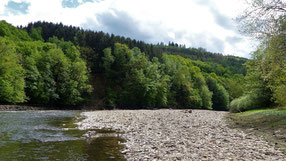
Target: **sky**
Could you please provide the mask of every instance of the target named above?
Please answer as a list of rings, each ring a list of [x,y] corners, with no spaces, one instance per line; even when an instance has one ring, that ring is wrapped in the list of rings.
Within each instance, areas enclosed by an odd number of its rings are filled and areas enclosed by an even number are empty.
[[[250,58],[250,53],[254,50],[256,45],[254,41],[238,32],[237,22],[234,19],[242,12],[245,7],[242,0],[0,0],[0,20],[4,20],[16,26],[26,26],[29,22],[44,21],[59,23],[61,22],[66,25],[78,26],[84,29],[88,29],[96,31],[102,31],[128,37],[134,39],[156,44],[162,42],[166,44],[170,41],[180,44],[184,44],[188,47],[203,48],[210,52],[221,53],[225,55],[232,55]]]

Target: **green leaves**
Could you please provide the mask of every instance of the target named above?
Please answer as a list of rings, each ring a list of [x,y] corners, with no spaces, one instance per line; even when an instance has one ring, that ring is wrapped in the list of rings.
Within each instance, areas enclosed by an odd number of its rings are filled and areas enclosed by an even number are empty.
[[[24,71],[21,64],[20,63],[20,57],[16,52],[14,44],[10,41],[4,38],[0,37],[0,102],[19,103],[24,102],[26,97],[24,90],[25,85],[24,76]]]
[[[213,92],[212,101],[213,105],[213,109],[218,110],[227,110],[229,107],[229,95],[228,93],[223,86],[219,84],[217,80],[211,76],[210,75],[207,79],[207,83],[210,90],[211,91]]]
[[[113,53],[110,48],[104,49],[103,65],[105,72],[105,76],[109,83],[107,93],[107,98],[106,102],[114,104],[121,107],[162,107],[167,105],[167,87],[168,77],[162,75],[161,65],[155,57],[152,61],[148,60],[144,53],[142,53],[138,48],[134,48],[131,50],[125,45],[120,44],[116,43]],[[117,99],[115,104],[114,98],[118,98]]]
[[[39,103],[52,104],[56,104],[75,105],[83,101],[82,94],[86,92],[90,92],[91,87],[88,83],[88,74],[85,62],[80,58],[79,59],[79,54],[72,54],[74,53],[78,53],[74,47],[70,45],[64,48],[66,53],[63,52],[61,48],[54,47],[46,52],[43,50],[33,53],[28,57],[26,59],[25,66],[28,74],[26,79],[28,88],[26,89],[31,102]]]
[[[212,104],[213,106],[212,100],[213,92],[210,91],[206,85],[202,85],[204,86],[201,86],[200,93],[200,95],[202,99],[202,107],[205,109],[212,109]]]
[[[13,26],[7,23],[7,22],[3,20],[1,21],[0,22],[0,36],[3,37],[8,37],[10,39],[14,41],[31,41],[31,39],[28,34],[25,30],[20,30]]]
[[[107,95],[106,102],[113,106],[138,108],[143,107],[163,107],[192,108],[199,108],[212,109],[212,98],[213,92],[211,92],[206,84],[204,77],[201,73],[200,69],[192,64],[191,60],[179,56],[169,55],[164,55],[162,63],[161,64],[156,57],[149,61],[145,54],[140,52],[139,48],[128,49],[126,45],[116,44],[113,53],[110,48],[104,50],[103,64],[102,65],[105,71],[105,77],[108,81]],[[227,93],[223,87],[220,85],[218,91]],[[225,110],[228,105],[227,103],[224,107]],[[227,94],[223,96],[228,96]]]
[[[228,105],[228,92],[224,89],[230,90],[231,99],[238,97],[241,93],[240,82],[232,81],[235,79],[233,73],[239,67],[241,67],[241,62],[234,57],[223,58],[218,54],[211,58],[211,53],[204,52],[200,52],[194,49],[179,48],[175,47],[165,51],[177,54],[178,51],[191,55],[196,56],[197,61],[189,59],[184,56],[162,54],[163,48],[152,45],[148,45],[143,42],[126,39],[112,35],[106,35],[102,32],[96,33],[89,31],[85,31],[78,29],[67,28],[47,23],[39,23],[35,26],[31,25],[26,28],[29,34],[2,21],[0,23],[0,36],[5,36],[5,44],[0,46],[2,54],[0,61],[0,90],[1,102],[10,102],[17,103],[26,100],[30,103],[55,105],[75,105],[83,103],[87,103],[87,96],[92,92],[92,88],[89,81],[89,69],[93,72],[95,80],[100,80],[98,84],[93,82],[94,87],[97,88],[93,92],[94,100],[100,102],[99,105],[107,105],[128,108],[146,108],[161,107],[182,108],[227,109]],[[204,79],[211,76],[217,81],[212,84]],[[201,62],[197,58],[203,58],[204,61],[212,59],[212,63]],[[283,93],[284,88],[277,88],[277,93]],[[126,42],[129,46],[122,44],[114,42]],[[276,76],[278,72],[273,72],[272,76]],[[280,79],[275,79],[283,82],[284,76]],[[76,47],[70,40],[78,45]],[[148,56],[144,53],[140,51],[146,51]],[[235,66],[233,69],[228,66]],[[209,74],[213,72],[217,74]]]

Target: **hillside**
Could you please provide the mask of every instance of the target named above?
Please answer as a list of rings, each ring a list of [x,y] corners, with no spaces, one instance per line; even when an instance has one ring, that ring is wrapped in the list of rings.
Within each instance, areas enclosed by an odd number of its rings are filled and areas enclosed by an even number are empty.
[[[19,56],[19,61],[15,62],[24,73],[18,76],[23,82],[21,89],[13,86],[9,89],[17,90],[21,93],[19,101],[9,99],[11,93],[1,97],[0,102],[17,103],[21,102],[52,105],[82,105],[124,108],[159,108],[163,107],[186,108],[199,108],[223,110],[228,109],[229,101],[242,95],[245,70],[243,64],[247,59],[207,52],[202,49],[187,48],[175,44],[163,45],[154,45],[107,33],[85,30],[76,27],[44,22],[31,23],[26,27],[16,28],[1,20],[0,36],[3,43],[11,46],[13,50],[11,52]],[[1,88],[4,94],[7,89]],[[1,75],[4,81],[6,75]],[[3,49],[1,54],[7,53]]]
[[[102,32],[103,31],[98,31],[84,30],[78,27],[70,26],[66,26],[62,24],[58,24],[46,22],[37,22],[28,24],[28,26],[23,28],[31,35],[35,28],[41,28],[42,36],[45,41],[48,41],[50,37],[56,36],[57,38],[62,39],[66,41],[70,41],[77,45],[81,47],[86,47],[92,49],[94,53],[98,54],[99,59],[103,54],[103,50],[108,47],[113,47],[116,42],[118,43],[125,44],[130,48],[138,47],[139,49],[151,58],[156,57],[160,58],[164,52],[173,55],[179,55],[183,57],[201,61],[206,62],[212,66],[212,68],[220,68],[216,66],[218,64],[225,68],[225,70],[229,70],[229,74],[246,74],[246,70],[243,64],[248,60],[240,57],[230,56],[224,56],[221,54],[208,52],[202,48],[186,48],[185,45],[179,45],[173,42],[165,45],[162,43],[155,45],[146,43],[142,41],[138,41],[133,39]],[[95,59],[93,56],[89,55],[93,60]],[[205,71],[208,72],[216,72],[215,71]],[[224,73],[215,73],[221,75]]]

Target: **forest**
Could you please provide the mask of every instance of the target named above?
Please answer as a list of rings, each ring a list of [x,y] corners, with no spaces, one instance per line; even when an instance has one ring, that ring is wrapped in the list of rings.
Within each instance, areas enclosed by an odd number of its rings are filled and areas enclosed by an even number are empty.
[[[78,27],[41,21],[22,26],[15,27],[4,21],[0,21],[0,104],[23,104],[61,106],[88,106],[96,108],[118,108],[122,109],[159,108],[180,108],[226,110],[237,112],[259,108],[286,106],[286,84],[285,25],[284,17],[278,17],[275,34],[269,34],[262,40],[259,48],[252,54],[252,58],[248,59],[232,56],[227,56],[217,53],[212,53],[203,48],[188,48],[183,44],[178,44],[173,42],[152,44],[98,31],[85,30]]]

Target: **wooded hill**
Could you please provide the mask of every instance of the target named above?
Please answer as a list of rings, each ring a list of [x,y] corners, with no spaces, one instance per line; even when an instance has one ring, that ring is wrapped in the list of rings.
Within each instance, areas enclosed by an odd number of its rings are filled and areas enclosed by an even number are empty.
[[[61,24],[57,24],[46,22],[36,22],[28,24],[28,26],[23,28],[32,36],[35,31],[35,28],[41,28],[42,34],[41,34],[44,41],[48,41],[50,37],[56,36],[58,39],[62,39],[65,41],[70,41],[79,46],[84,47],[91,48],[96,55],[100,58],[103,54],[103,50],[108,47],[112,47],[113,49],[115,43],[125,44],[131,49],[137,47],[143,52],[151,58],[156,57],[161,57],[163,53],[167,53],[173,55],[177,55],[194,60],[199,60],[207,63],[212,67],[205,72],[218,72],[216,73],[222,75],[228,72],[230,74],[246,74],[246,68],[244,68],[242,64],[243,64],[248,60],[240,57],[230,56],[224,56],[221,54],[208,52],[202,48],[186,48],[185,45],[180,45],[173,42],[169,42],[169,44],[159,43],[156,45],[146,43],[142,41],[138,41],[130,38],[126,38],[121,36],[116,36],[113,34],[106,33],[99,31],[84,30],[78,27],[68,26]],[[220,68],[219,66],[225,67],[225,71],[221,71],[221,69],[213,69],[216,68]]]
[[[0,103],[20,103],[58,105],[84,105],[123,108],[159,108],[163,107],[182,108],[198,108],[224,110],[228,109],[230,101],[243,95],[245,69],[243,65],[247,59],[231,56],[226,56],[209,52],[203,49],[190,48],[171,42],[167,45],[161,43],[156,45],[150,44],[111,34],[80,29],[81,28],[45,22],[32,23],[25,27],[14,27],[2,20],[0,26],[0,97]]]

